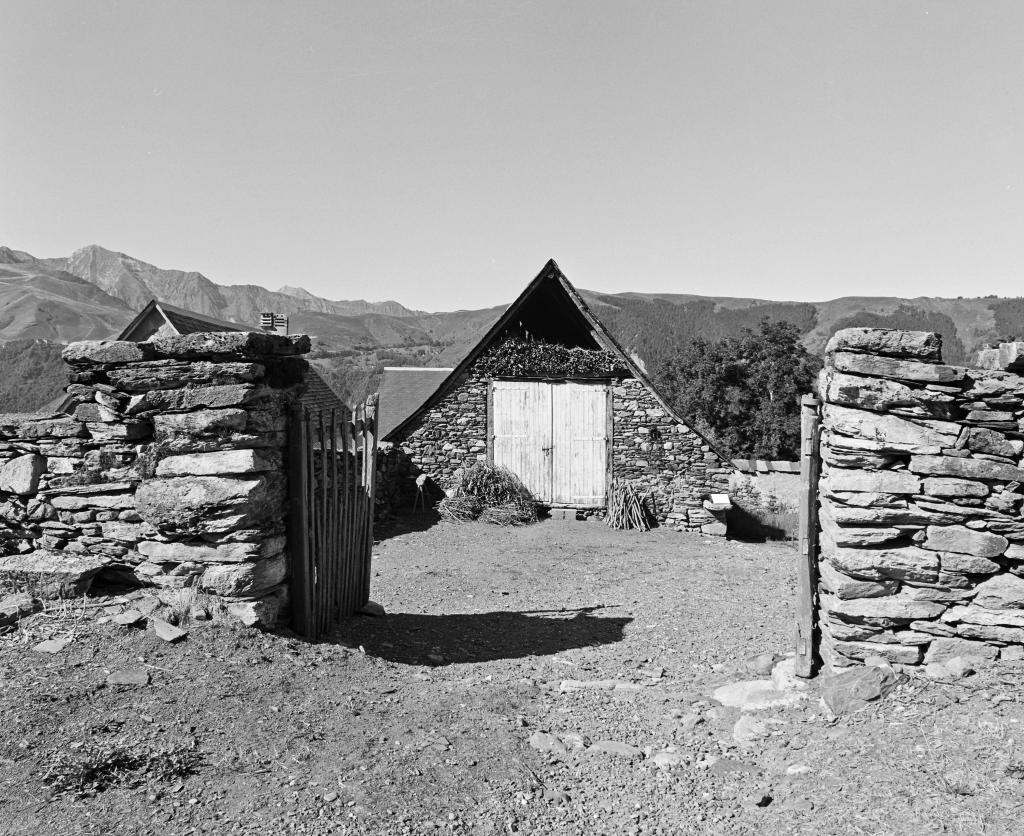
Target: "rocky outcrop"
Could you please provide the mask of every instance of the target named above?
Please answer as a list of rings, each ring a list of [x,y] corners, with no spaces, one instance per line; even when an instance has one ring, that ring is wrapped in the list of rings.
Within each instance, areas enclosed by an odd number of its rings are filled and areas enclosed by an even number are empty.
[[[832,668],[855,664],[873,655],[901,664],[940,663],[956,657],[993,658],[1007,645],[1024,643],[1024,461],[1024,378],[1008,368],[969,369],[943,365],[938,334],[849,328],[830,339],[821,380],[822,414],[820,504],[819,619],[822,657]]]

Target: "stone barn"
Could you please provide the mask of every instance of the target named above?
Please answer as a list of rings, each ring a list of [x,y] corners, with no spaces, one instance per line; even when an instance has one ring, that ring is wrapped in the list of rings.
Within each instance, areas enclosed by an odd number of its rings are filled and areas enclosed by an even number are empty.
[[[549,262],[456,367],[446,373],[388,369],[381,387],[382,442],[381,468],[385,495],[410,505],[417,475],[426,474],[437,493],[449,487],[456,471],[482,461],[504,466],[518,474],[539,502],[553,508],[576,509],[586,515],[603,515],[613,482],[632,482],[658,523],[681,530],[724,535],[724,512],[710,497],[726,493],[734,464],[672,410],[648,379],[637,361],[629,356],[603,326],[553,260]]]

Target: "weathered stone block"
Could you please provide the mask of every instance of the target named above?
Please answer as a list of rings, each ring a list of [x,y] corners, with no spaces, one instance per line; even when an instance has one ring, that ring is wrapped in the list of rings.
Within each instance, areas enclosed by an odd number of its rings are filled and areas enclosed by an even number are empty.
[[[991,574],[999,571],[1001,567],[996,563],[984,557],[959,553],[947,552],[940,552],[940,567],[943,572],[966,574]]]
[[[942,448],[954,446],[959,435],[960,426],[952,422],[924,420],[916,421],[826,403],[822,408],[823,424],[831,433],[874,442],[874,453],[933,453]]]
[[[1018,608],[996,609],[985,608],[976,604],[963,606],[956,606],[951,608],[942,616],[942,620],[949,623],[957,623],[962,622],[980,625],[1024,628],[1024,610]]]
[[[46,461],[42,456],[35,454],[27,454],[9,460],[0,467],[0,492],[7,492],[22,495],[34,494],[38,489],[40,479],[46,469]]]
[[[956,634],[962,638],[1013,644],[1018,643],[1024,643],[1024,627],[1011,627],[992,625],[982,625],[967,623],[958,623],[956,627]]]
[[[156,478],[143,482],[138,489],[135,499],[137,510],[143,518],[163,532],[198,535],[209,533],[220,533],[263,524],[282,515],[284,498],[283,479],[274,474],[251,479],[210,476]]]
[[[57,417],[25,421],[18,428],[20,437],[24,439],[63,438],[81,438],[86,436],[85,425],[68,417]]]
[[[127,410],[130,415],[153,411],[179,411],[243,406],[255,402],[272,394],[272,390],[266,387],[249,384],[235,384],[222,386],[194,387],[170,390],[152,390],[140,395],[133,396]]]
[[[997,431],[980,427],[971,427],[964,430],[965,437],[964,441],[968,449],[972,451],[1011,458],[1017,458],[1021,453],[1022,441],[1008,439],[1004,434]]]
[[[928,526],[923,546],[928,549],[945,552],[953,552],[985,558],[997,557],[1004,553],[1010,542],[1004,537],[987,532],[972,530],[963,526],[955,525],[951,526]]]
[[[272,557],[253,562],[216,565],[209,567],[203,574],[199,583],[204,589],[219,595],[229,597],[260,597],[284,581],[288,572],[287,558],[283,553]]]
[[[840,617],[849,621],[866,621],[870,623],[899,623],[930,619],[941,616],[946,610],[946,605],[937,602],[923,601],[902,593],[891,596],[872,598],[843,599],[830,595],[821,595],[821,607],[831,615]]]
[[[827,491],[872,492],[895,494],[916,494],[921,492],[921,479],[908,471],[880,470],[849,470],[836,468],[831,469],[823,484]]]
[[[72,597],[84,594],[88,589],[93,579],[106,563],[103,559],[90,556],[71,556],[66,553],[46,550],[37,550],[22,554],[0,556],[0,580],[15,584],[29,580],[35,594],[45,598]]]
[[[950,476],[971,479],[979,479],[997,481],[1024,481],[1024,469],[1015,466],[982,459],[924,455],[912,455],[908,467],[914,473],[939,476]]]
[[[210,356],[237,355],[246,357],[271,356],[293,356],[308,353],[311,345],[308,336],[286,336],[253,331],[249,332],[220,332],[179,335],[157,338],[152,341],[155,356],[177,359],[191,359],[208,360]]]
[[[102,340],[100,341],[81,341],[68,344],[62,352],[62,357],[65,362],[72,365],[113,364],[136,362],[152,359],[155,355],[154,348],[150,343],[144,343],[128,341]]]
[[[1003,609],[1024,609],[1024,579],[1011,574],[1001,574],[985,580],[977,586],[974,599],[974,605],[984,608],[996,610]]]
[[[898,581],[890,579],[875,581],[856,579],[839,571],[827,560],[819,562],[819,574],[822,587],[839,598],[846,599],[877,597],[896,594],[900,586]]]
[[[223,543],[215,545],[199,542],[175,542],[143,541],[138,543],[137,550],[154,563],[237,563],[272,557],[282,552],[286,545],[286,538],[280,535],[261,538],[261,542],[251,543]]]
[[[998,652],[997,648],[982,642],[965,640],[961,638],[935,638],[928,647],[924,659],[924,663],[943,662],[958,656],[988,660],[996,659]]]
[[[205,435],[228,435],[245,431],[249,420],[249,411],[238,408],[226,408],[224,409],[201,409],[193,412],[160,414],[153,417],[154,428],[158,438],[170,434]]]
[[[240,475],[281,469],[282,463],[281,453],[257,449],[242,449],[171,456],[160,461],[156,469],[157,476],[196,476],[238,474]]]
[[[119,369],[113,369],[108,372],[108,378],[121,392],[140,393],[155,389],[175,389],[187,386],[215,386],[257,382],[264,377],[265,369],[262,364],[251,362],[231,362],[223,363],[201,362],[181,362],[164,360],[150,363],[136,364]]]
[[[947,383],[963,381],[966,375],[965,369],[946,365],[910,360],[903,360],[869,354],[835,351],[830,358],[830,364],[839,371],[862,375],[925,383]]]
[[[134,506],[133,498],[130,493],[117,492],[108,494],[91,493],[85,494],[78,493],[52,496],[49,499],[50,505],[59,511],[77,511],[103,509],[128,509]],[[109,489],[114,489],[116,485],[111,485]]]
[[[823,555],[835,568],[852,577],[868,580],[882,580],[887,578],[929,583],[938,581],[939,559],[935,552],[911,546],[891,548],[861,548],[829,547],[823,548]]]
[[[849,351],[903,358],[940,362],[942,341],[939,334],[931,332],[919,332],[891,329],[863,328],[848,328],[837,331],[830,339],[825,348],[827,354],[843,351]]]
[[[963,479],[936,477],[928,477],[923,480],[923,491],[926,495],[947,498],[963,498],[974,497],[983,498],[989,494],[989,487],[981,482]]]

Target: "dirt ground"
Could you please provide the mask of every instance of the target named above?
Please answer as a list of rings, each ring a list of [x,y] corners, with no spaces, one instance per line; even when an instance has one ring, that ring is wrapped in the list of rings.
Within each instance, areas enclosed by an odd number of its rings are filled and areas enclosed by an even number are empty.
[[[809,699],[793,708],[757,712],[769,735],[746,745],[733,740],[739,709],[725,709],[709,697],[716,685],[753,677],[751,657],[790,651],[795,557],[789,545],[737,543],[667,532],[612,532],[599,523],[544,523],[517,530],[477,524],[400,525],[376,546],[373,594],[389,615],[349,619],[331,641],[309,644],[284,631],[266,634],[220,624],[192,624],[186,641],[169,645],[146,630],[96,623],[99,610],[70,607],[34,616],[0,639],[0,834],[187,834],[200,833],[419,834],[433,833],[528,834],[828,834],[1019,833],[1024,804],[1023,665],[996,665],[958,683],[940,684],[912,676],[884,700],[852,716],[826,719],[812,683]],[[107,674],[126,668],[149,676],[149,685],[107,685]],[[30,648],[49,636],[73,636],[72,643],[52,656]]]

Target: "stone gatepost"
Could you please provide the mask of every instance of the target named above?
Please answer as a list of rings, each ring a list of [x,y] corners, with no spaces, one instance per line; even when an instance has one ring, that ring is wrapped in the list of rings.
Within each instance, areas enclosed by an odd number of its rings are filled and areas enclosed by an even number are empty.
[[[147,343],[111,341],[71,343],[63,357],[71,367],[68,416],[0,422],[0,576],[36,577],[38,588],[61,594],[82,593],[96,577],[168,589],[191,586],[220,599],[228,613],[248,624],[273,624],[287,600],[286,479],[284,467],[288,410],[301,393],[308,364],[299,356],[309,350],[309,338],[242,332],[162,337]]]

